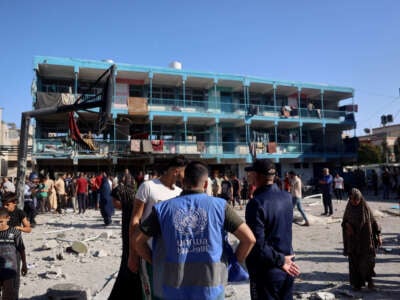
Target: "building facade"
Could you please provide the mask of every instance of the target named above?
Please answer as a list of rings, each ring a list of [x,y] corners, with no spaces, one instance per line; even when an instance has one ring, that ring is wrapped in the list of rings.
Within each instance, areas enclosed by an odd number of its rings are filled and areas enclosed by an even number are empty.
[[[3,113],[3,108],[0,108],[0,176],[14,177],[17,175],[18,149],[19,142],[20,136],[20,131],[17,127],[15,123],[10,123],[4,122],[2,117]],[[32,126],[29,127],[28,142],[28,149],[27,164],[28,170],[30,169],[31,163],[32,136],[33,130]]]
[[[392,125],[386,125],[379,127],[370,129],[368,134],[363,136],[358,137],[360,144],[370,144],[376,146],[381,147],[384,152],[385,158],[385,163],[396,163],[395,146],[396,142],[397,143],[400,136],[400,124],[394,124]]]
[[[76,143],[69,138],[71,120],[66,112],[36,117],[32,157],[38,169],[83,170],[95,170],[107,166],[117,171],[128,166],[134,170],[150,170],[172,155],[180,154],[207,162],[212,169],[243,175],[243,167],[254,158],[271,158],[277,163],[281,172],[294,170],[307,178],[314,177],[322,167],[350,163],[356,159],[356,138],[342,138],[342,133],[356,128],[355,116],[356,108],[353,97],[354,92],[352,88],[294,82],[277,81],[256,77],[182,70],[180,64],[175,62],[172,67],[166,68],[120,64],[116,64],[115,85],[112,107],[112,120],[108,121],[106,130],[100,133],[97,129],[99,120],[96,113],[81,110],[74,114],[74,121],[87,144]],[[71,103],[82,95],[96,95],[101,93],[101,88],[91,86],[113,62],[39,56],[34,58],[34,67],[36,78],[33,84],[34,108],[45,105],[60,105]]]

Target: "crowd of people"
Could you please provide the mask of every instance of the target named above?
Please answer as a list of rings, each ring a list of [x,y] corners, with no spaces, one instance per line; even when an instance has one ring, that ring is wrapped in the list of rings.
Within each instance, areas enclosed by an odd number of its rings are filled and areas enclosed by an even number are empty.
[[[122,253],[120,269],[109,299],[123,299],[126,294],[139,299],[224,299],[224,288],[234,269],[231,264],[245,265],[250,279],[250,299],[293,299],[294,278],[300,274],[300,268],[294,260],[292,241],[293,208],[297,207],[304,220],[303,226],[311,226],[302,205],[302,179],[293,171],[287,172],[282,180],[278,177],[275,164],[269,159],[258,159],[245,169],[248,177],[241,180],[233,173],[225,173],[215,170],[209,176],[209,167],[201,161],[188,161],[184,156],[176,156],[168,161],[160,175],[149,176],[140,171],[134,177],[127,168],[118,178],[103,172],[92,174],[79,173],[75,176],[59,173],[55,181],[44,174],[31,173],[26,179],[23,211],[17,208],[18,201],[14,186],[6,177],[1,187],[2,203],[0,210],[0,282],[2,294],[18,299],[19,274],[26,275],[26,261],[21,232],[29,233],[35,225],[36,213],[50,213],[59,214],[69,212],[83,214],[89,209],[99,210],[106,226],[111,225],[114,209],[122,209]],[[350,282],[354,289],[360,289],[366,282],[373,289],[375,248],[382,244],[380,229],[360,191],[354,188],[349,192],[349,199],[343,219],[344,255],[349,256]],[[333,214],[332,196],[334,192],[337,199],[345,199],[343,178],[339,175],[332,176],[326,167],[319,182],[323,197],[323,215],[329,216]],[[231,233],[240,241],[233,256],[228,259],[226,253],[227,232]],[[236,213],[245,207],[245,221]]]

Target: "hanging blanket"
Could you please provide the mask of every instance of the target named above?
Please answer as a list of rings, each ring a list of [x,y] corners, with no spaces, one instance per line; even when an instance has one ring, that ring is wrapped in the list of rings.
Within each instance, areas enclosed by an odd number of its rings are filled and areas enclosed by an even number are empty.
[[[130,148],[131,152],[140,152],[141,148],[140,150],[140,140],[134,139],[131,140]]]
[[[163,151],[163,147],[164,141],[162,140],[152,140],[151,142],[152,146],[152,150],[156,152],[161,152]]]
[[[152,145],[150,140],[142,140],[143,152],[148,153],[154,152],[153,151]]]

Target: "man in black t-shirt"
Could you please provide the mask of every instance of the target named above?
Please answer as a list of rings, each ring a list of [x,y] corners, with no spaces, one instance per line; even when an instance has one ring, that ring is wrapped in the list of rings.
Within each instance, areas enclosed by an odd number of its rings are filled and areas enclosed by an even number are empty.
[[[2,286],[2,299],[18,299],[20,276],[20,269],[22,275],[25,276],[27,272],[25,250],[20,231],[9,225],[10,217],[7,208],[1,206],[0,211],[0,286]],[[21,266],[21,260],[22,262],[22,269]]]
[[[220,193],[219,197],[225,199],[228,203],[232,201],[233,190],[232,183],[231,183],[226,175],[223,175],[223,178],[221,182],[221,195]]]
[[[116,300],[124,298],[128,294],[134,299],[142,299],[142,291],[140,278],[138,273],[134,273],[128,268],[129,248],[129,228],[133,207],[135,194],[133,187],[120,184],[112,190],[111,195],[113,199],[113,204],[116,209],[122,209],[122,254],[120,268],[112,290],[108,299],[111,300]]]
[[[241,185],[239,179],[235,176],[237,175],[232,174],[231,176],[232,192],[233,197],[232,202],[233,207],[235,207],[235,203],[236,201],[239,205],[240,209],[242,209],[241,200],[240,201],[241,189]]]
[[[3,197],[2,201],[3,207],[5,207],[9,213],[10,219],[8,225],[11,227],[13,227],[22,232],[29,233],[31,232],[31,225],[24,211],[18,208],[17,205],[17,197],[16,193],[8,193]]]

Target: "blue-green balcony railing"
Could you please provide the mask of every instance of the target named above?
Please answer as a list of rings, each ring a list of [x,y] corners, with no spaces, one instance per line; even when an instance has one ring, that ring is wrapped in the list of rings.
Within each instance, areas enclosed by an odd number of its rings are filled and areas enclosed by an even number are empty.
[[[120,155],[124,156],[142,153],[165,154],[177,154],[198,155],[201,157],[215,157],[226,156],[239,158],[243,158],[250,154],[249,144],[243,141],[229,142],[214,142],[192,141],[166,140],[159,141],[139,140],[139,148],[134,149],[130,140],[114,140],[94,139],[86,144],[74,142],[69,139],[65,138],[35,139],[33,146],[33,155],[40,156],[58,157],[87,156],[106,157],[112,155]],[[272,143],[274,145],[271,149],[271,143],[254,142],[252,150],[258,155],[264,154],[266,155],[307,154],[315,154],[328,153],[332,155],[338,155],[345,152],[342,144],[330,147],[324,147],[319,143]]]
[[[272,105],[250,104],[247,106],[242,103],[222,101],[210,101],[204,100],[202,101],[174,99],[157,98],[153,98],[149,108],[150,111],[186,112],[199,113],[215,113],[230,114],[255,116],[274,117],[283,117],[282,107],[275,107]],[[295,108],[291,110],[289,117],[313,118],[320,119],[324,118],[327,119],[344,119],[347,113],[339,110],[333,110],[325,109],[326,110],[317,109]]]

